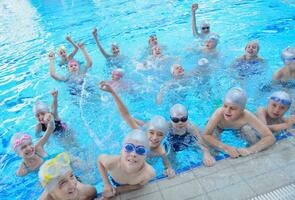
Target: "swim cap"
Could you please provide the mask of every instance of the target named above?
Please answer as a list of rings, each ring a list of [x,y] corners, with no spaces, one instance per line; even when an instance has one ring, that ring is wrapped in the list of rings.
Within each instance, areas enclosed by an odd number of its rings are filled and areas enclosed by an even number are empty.
[[[148,123],[148,130],[150,130],[150,129],[162,132],[164,134],[166,134],[168,131],[169,126],[167,122],[164,117],[157,115],[153,117],[152,118]]]
[[[200,58],[202,59],[199,59],[197,63],[198,63],[198,66],[203,67],[208,65],[209,63],[208,59],[204,58]]]
[[[289,94],[283,91],[279,91],[272,93],[272,94],[269,99],[270,100],[274,101],[283,105],[290,106],[292,102],[291,98],[290,98]]]
[[[295,62],[295,48],[293,47],[288,47],[286,48],[282,51],[281,56],[282,59],[285,64],[289,64],[293,62]]]
[[[244,109],[247,101],[246,93],[245,92],[242,88],[234,87],[235,88],[231,88],[226,94],[224,98],[223,103],[229,103],[234,104]]]
[[[50,112],[48,107],[45,103],[41,101],[37,101],[33,107],[33,111],[34,115],[36,115],[41,112],[47,113]]]
[[[70,166],[70,157],[67,153],[63,152],[56,156],[55,158],[48,160],[40,167],[38,175],[39,176],[39,180],[43,188],[47,190],[49,192],[53,189],[61,178],[68,172],[72,170]]]
[[[112,75],[115,75],[121,78],[124,76],[124,70],[120,68],[116,68],[118,69],[114,69],[112,72]]]
[[[186,115],[188,115],[188,111],[186,107],[184,105],[180,104],[177,104],[173,105],[170,109],[170,117],[188,116]]]
[[[211,34],[208,39],[208,41],[214,41],[217,45],[219,41],[219,37],[217,35],[213,34]]]
[[[68,62],[68,66],[72,65],[73,64],[77,64],[79,67],[79,63],[75,60],[73,59]]]
[[[63,45],[62,45],[58,47],[57,52],[60,52],[61,50],[65,52],[66,52],[66,47]]]
[[[118,48],[120,46],[116,43],[111,43],[111,46],[114,46]]]
[[[15,133],[12,137],[10,141],[11,148],[17,153],[18,153],[19,149],[18,147],[24,143],[27,142],[32,142],[32,140],[31,136],[23,132],[17,132],[19,133]]]
[[[149,147],[147,135],[146,133],[139,129],[134,129],[128,133],[125,137],[124,139],[124,143],[127,143],[131,141],[135,141],[138,142],[144,146],[148,149],[149,149]]]

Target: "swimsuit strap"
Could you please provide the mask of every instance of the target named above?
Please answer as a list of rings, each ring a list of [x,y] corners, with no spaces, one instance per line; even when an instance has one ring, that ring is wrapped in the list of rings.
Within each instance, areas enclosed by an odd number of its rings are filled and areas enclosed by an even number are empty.
[[[29,168],[25,162],[23,160],[23,163],[25,167],[25,168],[27,171],[27,173],[31,172],[30,168]]]
[[[41,156],[36,150],[35,154],[40,158],[43,160],[45,157]]]

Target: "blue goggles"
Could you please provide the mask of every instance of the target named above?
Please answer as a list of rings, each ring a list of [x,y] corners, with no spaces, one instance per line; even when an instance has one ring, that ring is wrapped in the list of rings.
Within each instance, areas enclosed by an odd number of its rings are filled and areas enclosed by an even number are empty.
[[[286,106],[290,106],[291,105],[291,101],[286,99],[282,99],[278,97],[273,96],[269,98],[271,99],[270,100],[274,101],[275,102],[279,103]]]
[[[123,145],[124,149],[127,153],[131,153],[131,152],[135,151],[136,154],[143,156],[147,154],[147,151],[145,147],[141,145],[137,146],[135,146],[135,145],[131,143],[127,143]]]

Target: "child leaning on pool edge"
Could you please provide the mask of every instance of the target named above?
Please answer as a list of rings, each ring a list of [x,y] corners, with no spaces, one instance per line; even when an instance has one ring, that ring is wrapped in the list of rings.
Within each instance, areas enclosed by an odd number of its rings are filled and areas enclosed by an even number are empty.
[[[148,142],[146,134],[142,131],[138,129],[134,129],[125,136],[123,145],[122,146],[121,155],[100,155],[98,161],[98,166],[103,182],[104,186],[103,191],[103,195],[102,199],[108,199],[122,192],[134,190],[142,188],[145,185],[153,178],[155,177],[155,171],[145,160],[148,149]]]
[[[231,88],[227,93],[224,98],[223,102],[223,106],[217,109],[213,114],[207,124],[205,129],[204,138],[211,146],[228,154],[232,157],[235,158],[239,156],[246,156],[258,152],[267,148],[275,143],[275,139],[271,132],[255,115],[248,111],[245,107],[247,99],[245,92],[240,88]],[[240,132],[242,137],[246,139],[250,145],[249,147],[245,148],[235,148],[220,141],[220,136],[225,129],[232,129]],[[258,136],[255,134],[259,134]]]

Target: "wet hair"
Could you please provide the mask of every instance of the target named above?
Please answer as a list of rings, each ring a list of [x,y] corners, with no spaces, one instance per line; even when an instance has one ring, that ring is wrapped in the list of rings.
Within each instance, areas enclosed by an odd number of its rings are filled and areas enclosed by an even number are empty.
[[[131,141],[135,141],[138,142],[144,146],[148,149],[149,149],[149,145],[147,135],[146,133],[139,129],[134,129],[132,130],[126,135],[124,139],[124,143],[127,143]]]
[[[60,53],[58,52],[62,51],[66,52],[66,47],[63,45],[62,45],[58,47],[57,52]]]
[[[259,52],[260,48],[259,42],[255,40],[251,40],[253,41],[249,41],[245,47],[245,50],[249,44],[256,44],[257,46],[257,54]]]
[[[234,87],[230,89],[226,94],[223,101],[225,103],[230,103],[238,106],[242,108],[243,109],[245,108],[247,100],[247,97],[245,92],[242,88],[236,87]]]
[[[177,104],[173,105],[170,109],[170,115],[171,117],[186,116],[188,115],[188,111],[186,107],[184,105],[180,104]]]
[[[152,118],[148,123],[147,129],[150,130],[150,129],[162,132],[164,134],[166,134],[168,132],[169,126],[167,122],[164,117],[157,115],[153,117]]]

